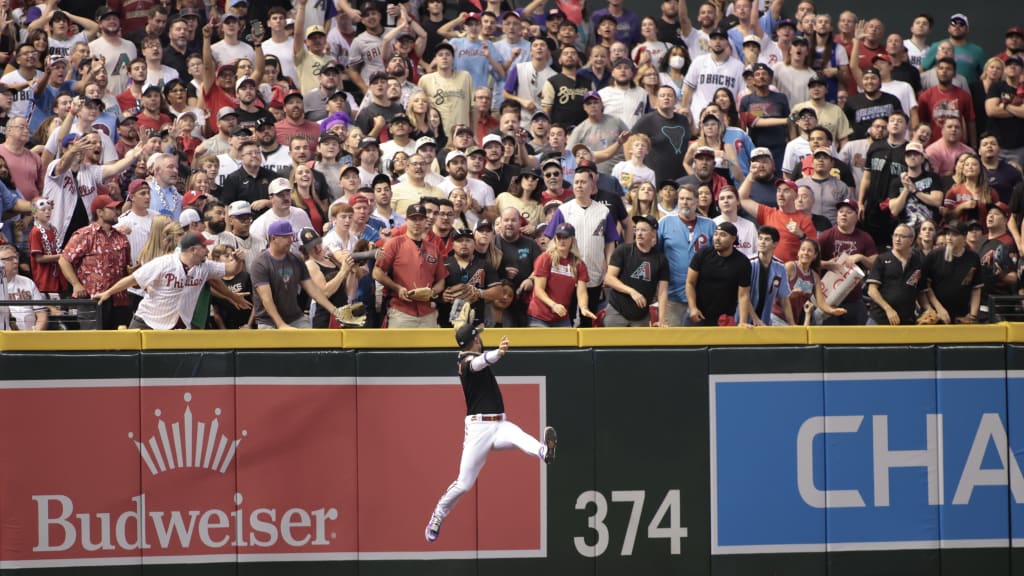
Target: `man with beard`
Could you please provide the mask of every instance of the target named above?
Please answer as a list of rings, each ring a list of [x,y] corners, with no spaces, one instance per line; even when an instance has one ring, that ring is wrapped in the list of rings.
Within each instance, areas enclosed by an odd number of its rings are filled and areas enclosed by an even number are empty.
[[[390,139],[380,144],[382,172],[390,174],[392,170],[392,162],[396,153],[400,151],[410,156],[416,152],[415,141],[411,138],[412,128],[411,121],[405,113],[397,113],[391,118],[388,128]]]
[[[695,151],[692,173],[676,181],[681,186],[690,186],[696,191],[702,186],[710,187],[714,200],[717,200],[719,191],[729,183],[723,176],[715,172],[715,150],[707,146],[701,146]]]
[[[683,326],[687,314],[687,276],[691,258],[702,248],[709,245],[715,230],[715,225],[713,221],[698,214],[696,210],[696,192],[688,187],[679,187],[678,192],[677,215],[664,216],[659,222],[658,237],[658,245],[669,261],[669,296],[667,306],[659,310],[661,326]]]
[[[271,227],[275,222],[284,221],[290,223],[293,229],[298,226],[301,228],[312,227],[309,216],[303,209],[293,206],[291,200],[292,187],[288,180],[281,178],[271,180],[267,190],[269,197],[270,210],[266,211],[253,222],[249,231],[257,247],[265,247],[271,239]],[[300,256],[300,245],[297,238],[293,238],[291,252]]]
[[[475,254],[474,241],[474,232],[466,227],[452,231],[452,254],[444,261],[448,272],[444,282],[444,291],[437,307],[439,327],[451,328],[450,316],[452,304],[457,296],[471,303],[476,318],[485,319],[485,305],[487,301],[496,300],[501,293],[501,283],[497,273],[487,258],[477,258]]]
[[[976,123],[974,106],[970,93],[952,84],[956,71],[956,62],[950,58],[942,58],[936,63],[935,67],[938,84],[922,92],[918,98],[918,113],[920,122],[928,124],[932,129],[931,139],[925,145],[929,145],[940,138],[943,124],[946,118],[953,118],[962,122],[963,134],[967,135],[968,142],[974,143],[976,132]]]
[[[959,221],[944,226],[947,233],[947,242],[944,249],[933,251],[925,256],[922,280],[924,296],[936,313],[943,324],[975,324],[979,318],[983,283],[981,262],[978,255],[967,248],[965,239],[967,224]]]
[[[201,157],[208,154],[218,155],[227,153],[232,149],[231,144],[231,138],[238,126],[238,115],[234,108],[230,107],[224,107],[219,109],[216,115],[217,129],[216,133],[202,142],[195,150],[195,157]],[[212,113],[209,119],[213,119]]]
[[[456,188],[460,188],[468,192],[470,199],[470,205],[466,208],[475,213],[478,217],[493,221],[497,215],[494,192],[492,188],[481,180],[469,177],[466,154],[458,151],[447,154],[446,163],[449,175],[439,186],[445,197]]]
[[[136,115],[141,108],[142,91],[147,85],[146,80],[147,76],[145,60],[139,58],[129,63],[128,76],[128,84],[125,90],[116,96],[117,103],[122,113],[125,114]]]
[[[651,139],[651,151],[644,162],[657,174],[659,179],[675,180],[684,176],[683,163],[689,139],[690,120],[676,111],[677,100],[675,88],[664,85],[658,88],[654,111],[648,113],[641,117],[633,127],[633,132],[648,135]]]
[[[584,108],[588,118],[574,128],[567,143],[569,149],[574,149],[578,144],[582,144],[592,151],[601,173],[610,174],[615,165],[624,159],[621,149],[621,145],[629,134],[629,129],[621,119],[614,115],[606,114],[602,97],[597,91],[591,91],[584,96]]]
[[[94,21],[99,25],[100,36],[89,43],[90,52],[94,58],[98,58],[105,66],[110,91],[116,94],[121,92],[127,87],[127,64],[138,57],[138,51],[135,45],[121,36],[121,25],[120,16],[108,5],[103,5],[97,9]]]
[[[967,38],[969,31],[969,21],[967,16],[958,12],[950,17],[948,28],[949,36],[948,41],[953,45],[956,64],[956,72],[961,75],[970,83],[976,82],[982,70],[986,59],[985,52],[979,45],[969,42]],[[922,69],[929,69],[935,65],[938,41],[931,45],[921,61]]]
[[[988,231],[977,251],[982,265],[982,274],[985,285],[982,295],[985,302],[991,294],[1006,295],[1016,293],[1018,284],[1018,265],[1019,255],[1016,243],[1007,229],[1007,223],[1010,216],[1010,208],[1001,202],[989,205],[985,223]],[[986,315],[989,311],[987,305],[981,308]]]
[[[303,95],[303,99],[306,119],[318,122],[328,117],[327,102],[340,88],[340,82],[341,66],[334,62],[328,62],[320,71],[318,78],[318,86],[314,89],[307,92]]]
[[[252,209],[258,212],[264,210],[268,203],[268,186],[278,175],[262,166],[262,156],[260,146],[251,139],[240,145],[239,152],[241,163],[241,167],[226,177],[222,186],[220,198],[221,203],[229,204],[237,200],[245,200],[250,202]],[[310,226],[308,223],[298,228]]]
[[[898,98],[886,92],[881,91],[881,74],[876,68],[870,67],[863,71],[861,82],[861,92],[850,95],[844,109],[852,129],[851,139],[864,138],[872,122],[877,118],[889,118],[893,112],[905,112]]]
[[[150,208],[152,193],[146,180],[138,179],[132,181],[127,191],[126,200],[131,203],[130,210],[120,215],[116,229],[121,232],[128,238],[130,246],[130,266],[134,267],[138,265],[138,258],[150,235],[153,217],[159,213]]]
[[[530,122],[535,112],[541,110],[541,93],[548,80],[555,75],[555,71],[549,65],[554,43],[550,38],[536,37],[530,41],[530,60],[513,65],[508,72],[504,88],[504,99],[518,101],[521,105],[521,124],[525,126]]]
[[[29,129],[29,122],[23,118],[10,118],[7,125],[7,137],[4,142],[0,144],[0,155],[6,162],[13,185],[26,200],[32,201],[41,194],[43,186],[43,168],[40,157],[26,146],[31,135]]]
[[[178,175],[177,158],[172,154],[156,154],[147,161],[152,167],[152,177],[150,181],[151,197],[151,207],[159,213],[168,215],[177,221],[183,209],[182,196],[178,192],[175,186],[178,181]]]
[[[796,204],[798,192],[798,188],[792,180],[776,179],[776,202],[779,208],[772,208],[756,202],[750,196],[752,178],[749,174],[738,190],[741,205],[746,212],[756,218],[759,225],[767,225],[776,228],[780,234],[780,240],[777,246],[776,255],[785,262],[796,259],[800,244],[804,238],[817,239],[817,232],[811,217],[798,209]]]
[[[533,239],[521,234],[522,221],[520,212],[515,207],[509,207],[501,212],[500,233],[495,241],[502,254],[502,258],[498,273],[503,280],[509,282],[516,294],[529,293],[533,290],[532,274],[535,261],[542,251]],[[503,313],[502,327],[524,327],[528,326],[527,309],[528,300],[517,297]]]
[[[256,123],[261,120],[273,122],[275,117],[264,107],[257,106],[257,85],[253,78],[247,76],[243,76],[237,79],[235,86],[235,93],[238,100],[238,106],[235,108],[238,116],[238,126],[251,129],[255,127]]]
[[[645,112],[648,99],[647,92],[632,82],[636,71],[634,64],[629,58],[621,57],[613,61],[612,72],[612,83],[598,91],[604,106],[604,113],[620,118],[626,125],[630,129]]]
[[[709,38],[709,53],[694,59],[685,77],[681,106],[684,115],[688,110],[691,121],[691,128],[695,128],[694,121],[699,118],[705,106],[714,100],[714,94],[720,87],[731,91],[734,101],[743,85],[743,64],[727,52],[728,42],[728,31],[722,26],[711,31]]]
[[[369,79],[368,102],[364,102],[355,120],[355,125],[361,129],[366,136],[377,137],[396,115],[404,114],[404,110],[400,104],[391,102],[386,95],[389,77],[386,72],[380,71],[372,74]]]
[[[284,101],[285,118],[277,122],[275,126],[278,142],[282,144],[287,144],[290,138],[295,135],[304,135],[311,141],[317,140],[320,133],[320,126],[315,122],[305,118],[304,98],[300,92],[292,91],[287,94]]]
[[[390,297],[387,313],[387,327],[392,328],[437,328],[437,311],[432,302],[411,298],[411,291],[429,287],[431,301],[442,293],[448,271],[444,266],[443,257],[435,243],[424,241],[428,230],[426,210],[422,204],[410,204],[406,210],[407,225],[406,234],[392,237],[385,244],[382,255],[377,261],[372,273],[375,280],[383,285]]]
[[[420,203],[423,197],[439,197],[443,195],[439,189],[427,183],[425,179],[428,168],[428,161],[418,152],[409,158],[408,167],[405,180],[393,187],[392,208],[402,214],[407,207]]]
[[[100,152],[101,141],[95,132],[81,137],[71,134],[65,136],[62,142],[63,155],[49,164],[46,169],[43,191],[43,196],[54,203],[52,222],[57,231],[57,236],[65,246],[72,234],[79,229],[88,226],[90,217],[85,206],[96,198],[98,184],[110,177],[118,175],[134,163],[142,153],[142,143],[128,152],[125,157],[111,164],[97,165],[96,161]],[[117,215],[115,211],[114,223]]]
[[[651,326],[650,306],[656,301],[660,309],[667,309],[669,275],[667,258],[659,251],[654,249],[657,238],[658,221],[652,216],[633,215],[636,243],[621,244],[612,253],[604,280],[606,295],[609,304],[602,326],[609,327]]]
[[[240,151],[242,144],[251,141],[252,133],[248,128],[236,127],[232,132],[229,139],[229,149],[224,153],[217,155],[218,165],[218,172],[216,178],[216,185],[219,187],[217,191],[218,196],[223,194],[223,188],[224,180],[241,166],[241,156]]]
[[[909,225],[916,230],[926,219],[936,223],[941,220],[940,210],[945,195],[941,188],[940,176],[924,168],[925,164],[924,147],[918,142],[908,142],[904,151],[906,171],[900,178],[900,187],[890,190],[890,197],[881,203],[881,209],[897,221]]]
[[[996,190],[999,195],[1000,201],[1009,204],[1012,198],[1012,191],[1022,180],[1021,171],[1000,157],[1001,150],[999,141],[993,134],[985,133],[980,138],[978,151],[982,166],[990,187]],[[7,129],[10,133],[10,121]],[[4,151],[0,147],[0,155]],[[1019,220],[1016,227],[1019,228]]]
[[[558,62],[561,68],[559,73],[549,78],[542,91],[541,102],[542,109],[550,118],[553,124],[559,124],[565,126],[574,126],[582,122],[587,116],[583,106],[583,100],[586,93],[593,88],[590,80],[576,75],[581,63],[581,58],[575,45],[563,46],[558,58]]]
[[[851,198],[850,189],[833,174],[833,158],[831,150],[826,147],[813,148],[812,173],[796,181],[797,187],[805,187],[812,191],[814,196],[815,214],[823,216],[829,221],[831,227],[836,223],[836,205],[843,200]]]
[[[383,9],[380,3],[372,1],[363,2],[360,12],[364,31],[353,40],[350,47],[348,75],[350,79],[357,87],[361,93],[368,94],[371,76],[376,72],[384,72],[382,45],[382,37],[384,30],[382,23]]]
[[[858,193],[858,201],[865,230],[873,237],[877,245],[884,246],[889,241],[891,228],[888,214],[882,213],[881,202],[892,196],[893,189],[901,184],[901,174],[907,170],[905,157],[907,116],[899,111],[890,114],[888,122],[888,139],[872,143],[867,153],[865,170]]]
[[[767,148],[771,151],[773,158],[784,159],[787,144],[790,109],[788,100],[784,94],[769,89],[775,72],[766,64],[759,63],[753,66],[753,92],[744,96],[739,102],[739,111],[749,129],[750,138],[756,146]],[[782,166],[777,166],[776,176],[783,173]],[[813,108],[805,108],[802,112],[808,110],[813,113]]]
[[[59,261],[60,269],[71,285],[73,298],[91,298],[106,290],[127,274],[130,260],[130,245],[127,237],[113,227],[118,221],[118,209],[121,204],[108,196],[93,194],[90,203],[93,224],[78,229],[66,242]],[[103,323],[97,329],[113,330],[130,322],[133,309],[128,293],[119,293],[99,307]],[[78,142],[71,145],[62,159],[54,162],[47,173],[59,175],[60,179],[74,178],[71,168],[76,165],[81,166],[81,157],[89,145]],[[95,178],[106,169],[96,166],[89,166],[78,174],[91,171]]]
[[[697,26],[693,25],[685,8],[677,11],[680,19],[679,30],[678,34],[689,49],[690,56],[694,59],[709,53],[710,35],[716,28],[718,17],[718,8],[712,2],[703,2],[698,6]],[[664,41],[670,41],[658,37]]]
[[[260,147],[263,158],[262,166],[272,172],[278,173],[282,171],[289,170],[292,164],[289,148],[279,143],[276,137],[275,122],[272,115],[267,118],[262,118],[256,121],[254,128],[256,141]]]
[[[571,200],[572,196],[572,188],[566,187],[562,169],[561,162],[558,158],[548,158],[542,162],[540,167],[544,186],[545,187],[541,194],[541,203],[546,204],[553,200],[564,202]]]
[[[168,21],[168,43],[162,57],[162,63],[172,68],[178,72],[178,77],[188,84],[192,81],[192,76],[188,73],[187,58],[188,54],[189,28],[188,22],[181,15],[176,15]]]
[[[733,247],[738,233],[736,227],[730,223],[725,222],[718,225],[713,235],[712,246],[706,247],[697,253],[690,262],[686,283],[688,313],[686,326],[718,326],[722,316],[731,319],[738,314],[738,325],[749,324],[751,266],[750,261]]]
[[[205,230],[202,234],[208,239],[213,240],[216,245],[229,244],[232,240],[231,233],[227,232],[226,209],[225,205],[217,201],[211,201],[203,207],[202,219],[205,223]]]
[[[842,148],[839,154],[840,161],[849,165],[854,184],[852,188],[859,190],[866,164],[867,151],[873,142],[886,139],[888,135],[888,118],[876,118],[871,123],[865,138],[848,141]]]
[[[485,156],[485,164],[481,179],[486,184],[494,190],[508,191],[514,177],[520,173],[521,169],[517,164],[507,164],[502,161],[502,156],[504,149],[501,136],[497,134],[487,134],[482,141],[482,145]]]
[[[1003,79],[991,84],[985,100],[985,112],[989,119],[985,129],[997,136],[1001,149],[1001,155],[1004,159],[1015,161],[1019,164],[1024,164],[1024,100],[1017,96],[1021,87],[1021,75],[1024,65],[1020,57],[1010,57],[1005,64]]]

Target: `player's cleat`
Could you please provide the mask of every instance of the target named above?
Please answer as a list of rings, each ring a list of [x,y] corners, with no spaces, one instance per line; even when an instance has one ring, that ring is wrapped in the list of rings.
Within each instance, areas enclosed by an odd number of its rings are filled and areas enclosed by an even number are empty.
[[[545,463],[549,464],[555,460],[557,444],[558,442],[556,430],[553,427],[549,426],[544,429],[544,440],[547,450],[544,459]]]
[[[425,531],[425,537],[428,542],[434,542],[438,537],[443,519],[439,514],[433,513],[430,520],[427,525]]]

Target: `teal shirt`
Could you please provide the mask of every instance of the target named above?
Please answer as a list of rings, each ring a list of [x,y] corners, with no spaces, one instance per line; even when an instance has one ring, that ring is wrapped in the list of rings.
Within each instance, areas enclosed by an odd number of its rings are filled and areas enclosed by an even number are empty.
[[[983,69],[986,58],[985,53],[979,45],[972,43],[968,43],[963,46],[954,45],[955,59],[957,63],[957,73],[963,76],[968,83],[972,83],[978,79]],[[927,70],[935,65],[937,48],[941,41],[932,43],[922,60],[922,69]]]

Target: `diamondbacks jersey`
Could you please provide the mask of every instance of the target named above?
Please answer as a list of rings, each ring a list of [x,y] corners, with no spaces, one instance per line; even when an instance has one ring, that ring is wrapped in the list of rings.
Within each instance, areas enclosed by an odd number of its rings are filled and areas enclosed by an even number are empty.
[[[542,91],[548,80],[556,74],[549,65],[539,71],[534,68],[532,61],[515,64],[509,72],[505,85],[505,91],[518,97],[532,101],[539,107],[542,100]],[[523,126],[529,126],[532,114],[524,107],[521,112],[521,122]]]
[[[599,91],[604,107],[604,114],[620,118],[630,129],[646,112],[646,107],[648,99],[648,94],[644,89],[634,86],[625,89],[621,89],[614,86],[607,86]]]
[[[470,364],[480,354],[473,352],[462,352],[459,356],[457,367],[467,406],[467,415],[480,414],[501,414],[505,412],[502,396],[495,377],[489,365],[476,373],[472,370]]]
[[[222,278],[225,274],[225,265],[220,262],[205,261],[201,264],[186,269],[180,258],[180,252],[176,251],[146,263],[132,274],[138,284],[146,290],[146,295],[139,305],[135,314],[150,327],[156,329],[173,329],[180,319],[186,326],[190,325],[200,293],[208,278]]]
[[[702,109],[712,101],[715,92],[720,88],[726,88],[732,93],[734,100],[739,101],[738,93],[744,85],[742,76],[744,65],[738,60],[731,57],[721,63],[715,61],[711,53],[694,59],[685,77],[684,83],[694,92],[691,101],[691,114],[694,119],[698,119]]]
[[[572,224],[576,231],[576,245],[587,268],[589,279],[587,283],[588,289],[602,285],[607,266],[605,251],[606,243],[618,241],[618,234],[608,208],[599,202],[593,202],[585,209],[574,200],[561,205],[558,209],[562,221]],[[548,227],[553,232],[559,222],[553,220]]]

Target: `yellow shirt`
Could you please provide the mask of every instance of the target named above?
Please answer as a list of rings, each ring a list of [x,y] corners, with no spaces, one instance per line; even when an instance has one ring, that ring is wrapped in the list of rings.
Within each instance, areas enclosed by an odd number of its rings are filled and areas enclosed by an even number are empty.
[[[408,207],[419,202],[422,197],[433,197],[438,198],[443,196],[443,192],[437,188],[426,184],[421,187],[417,186],[412,183],[407,181],[395,185],[392,189],[392,198],[391,203],[392,209],[399,214],[404,216]]]
[[[470,110],[473,88],[471,76],[466,72],[455,70],[451,78],[444,78],[438,73],[429,73],[420,78],[419,87],[425,91],[431,103],[440,113],[445,131],[452,138],[452,127],[458,124],[470,124]]]

